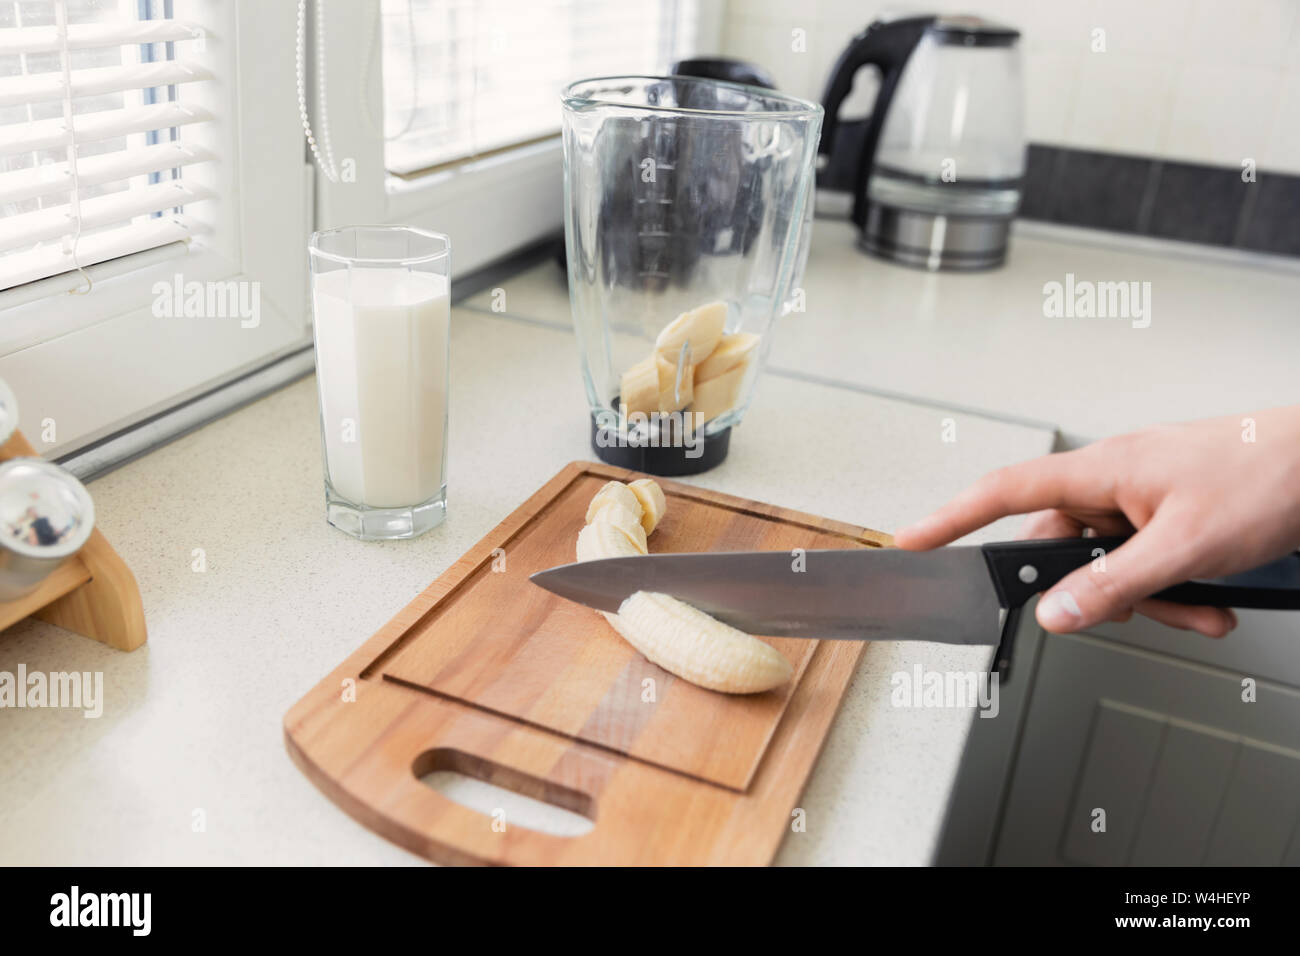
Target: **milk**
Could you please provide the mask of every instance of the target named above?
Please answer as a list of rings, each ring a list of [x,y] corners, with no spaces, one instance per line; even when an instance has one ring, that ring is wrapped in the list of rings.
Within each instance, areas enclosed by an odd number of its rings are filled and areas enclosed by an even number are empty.
[[[449,291],[447,277],[397,268],[352,267],[314,275],[316,361],[328,479],[337,493],[353,503],[374,508],[391,508],[417,505],[439,496],[444,485]]]

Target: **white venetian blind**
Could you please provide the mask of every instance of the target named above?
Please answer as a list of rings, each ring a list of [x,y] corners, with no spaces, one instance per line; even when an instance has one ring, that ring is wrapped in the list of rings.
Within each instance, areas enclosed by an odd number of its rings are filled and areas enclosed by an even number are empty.
[[[0,0],[0,290],[189,237],[193,229],[185,208],[208,197],[208,190],[184,179],[184,167],[215,158],[201,145],[185,142],[185,127],[212,120],[206,112],[185,105],[177,87],[212,79],[192,58],[205,40],[197,26],[170,18],[171,0]]]
[[[385,158],[388,170],[403,176],[555,135],[560,125],[559,90],[570,81],[590,76],[665,72],[672,61],[690,53],[695,42],[697,0],[382,0]]]

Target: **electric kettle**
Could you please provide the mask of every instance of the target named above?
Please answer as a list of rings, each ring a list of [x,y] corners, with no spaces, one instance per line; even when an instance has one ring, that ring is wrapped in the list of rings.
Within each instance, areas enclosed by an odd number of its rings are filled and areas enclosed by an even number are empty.
[[[1025,162],[1022,85],[1017,30],[971,16],[924,16],[875,21],[852,41],[834,66],[824,98],[825,124],[818,152],[828,159],[819,174],[818,187],[851,191],[854,196],[852,218],[861,230],[860,248],[883,258],[929,269],[975,270],[996,267],[1005,260],[1011,220],[1019,205]],[[880,84],[871,116],[855,124],[837,116],[859,70],[869,65],[880,70]]]

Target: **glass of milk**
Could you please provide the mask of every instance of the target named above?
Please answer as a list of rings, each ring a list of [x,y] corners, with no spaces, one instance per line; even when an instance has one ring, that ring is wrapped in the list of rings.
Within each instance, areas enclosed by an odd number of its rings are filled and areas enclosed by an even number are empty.
[[[450,246],[447,236],[408,226],[349,226],[314,233],[309,245],[327,513],[329,523],[347,533],[366,540],[414,537],[440,524],[446,515],[446,449],[448,394]]]

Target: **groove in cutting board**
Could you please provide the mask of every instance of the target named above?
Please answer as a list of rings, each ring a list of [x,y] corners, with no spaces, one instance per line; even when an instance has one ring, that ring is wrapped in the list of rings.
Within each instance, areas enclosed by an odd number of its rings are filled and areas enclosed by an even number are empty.
[[[788,684],[762,695],[727,696],[678,680],[640,655],[596,612],[548,593],[527,581],[533,571],[573,561],[574,542],[585,521],[586,507],[606,478],[590,474],[568,485],[505,549],[505,568],[480,567],[457,592],[440,602],[437,613],[417,626],[401,650],[383,664],[382,674],[498,713],[735,790],[745,789],[814,649],[815,641],[786,638],[769,641],[793,663],[795,676]],[[668,495],[667,515],[649,541],[655,552],[815,549],[842,543],[829,535],[673,492]]]
[[[362,671],[360,676],[368,680],[382,669],[383,665],[394,656],[428,623],[428,619],[437,614],[443,605],[439,602],[454,599],[462,589],[469,587],[477,574],[496,560],[495,553],[497,549],[504,550],[512,545],[514,541],[532,529],[541,516],[541,511],[532,514],[510,534],[497,541],[493,551],[481,559],[471,571],[463,576],[434,602],[420,618],[410,623],[395,641],[385,647]],[[568,484],[556,493],[564,494],[574,482],[580,480],[582,474],[575,474]],[[438,582],[431,587],[436,587]]]
[[[713,786],[720,785],[679,769],[630,756],[616,748],[576,736],[565,734],[548,727],[508,714],[437,692],[427,687],[411,683],[385,674],[384,680],[388,683],[458,705],[471,708],[487,715],[503,719],[538,732],[564,739],[577,746],[599,751],[633,760],[650,767]]]

